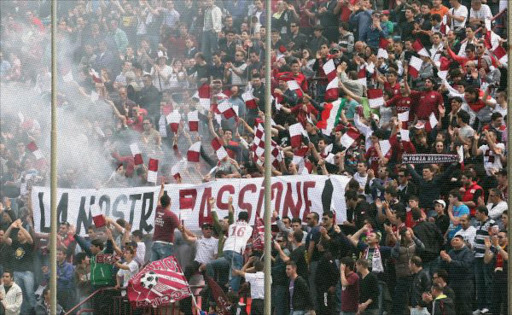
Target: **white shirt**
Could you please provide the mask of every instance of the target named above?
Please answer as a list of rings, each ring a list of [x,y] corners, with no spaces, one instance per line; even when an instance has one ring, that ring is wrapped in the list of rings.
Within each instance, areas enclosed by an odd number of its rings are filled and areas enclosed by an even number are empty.
[[[365,187],[367,182],[368,176],[363,177],[357,172],[356,172],[353,177],[359,184],[361,189],[363,189],[363,191]]]
[[[251,297],[253,299],[264,299],[264,273],[260,271],[261,272],[251,273],[245,273],[245,278],[248,283],[250,283]]]
[[[238,253],[242,253],[246,246],[247,242],[251,236],[253,228],[245,221],[238,221],[229,226],[228,234],[228,238],[226,239],[223,247],[223,251],[230,250]]]
[[[503,168],[503,166],[500,157],[496,155],[495,154],[489,147],[486,143],[485,145],[480,146],[479,149],[483,151],[484,161],[484,169],[485,169],[488,176],[492,176],[490,172],[492,168],[498,169],[498,170]],[[505,152],[505,145],[502,143],[498,143],[495,145],[503,151],[501,152]]]
[[[490,218],[494,220],[498,220],[500,219],[503,212],[507,210],[508,210],[508,206],[506,202],[502,200],[498,204],[494,205],[495,204],[489,203],[487,204],[488,214]]]
[[[472,248],[474,246],[474,242],[476,235],[476,228],[473,226],[469,226],[468,229],[464,230],[465,229],[461,229],[457,232],[456,232],[455,236],[460,235],[461,235],[466,243],[471,245]]]
[[[482,20],[488,20],[492,19],[493,16],[491,10],[489,6],[485,4],[481,4],[481,8],[477,11],[475,11],[472,7],[470,10],[469,17],[472,18],[476,18]]]
[[[466,6],[462,5],[457,9],[453,8],[452,7],[449,11],[453,16],[458,17],[464,17],[464,21],[460,22],[452,18],[450,28],[453,29],[458,29],[464,27],[465,27],[467,21],[468,15],[468,10]]]
[[[132,277],[136,275],[139,269],[138,263],[134,260],[131,261],[131,262],[127,264],[129,269],[130,270],[119,269],[117,275],[123,279],[123,283],[122,286],[127,288],[128,282]]]
[[[145,261],[146,247],[144,242],[137,242],[137,248],[136,257],[133,259],[141,266],[143,265]]]
[[[195,260],[196,261],[202,264],[206,264],[213,260],[215,256],[218,252],[218,239],[211,237],[209,238],[201,237],[196,242],[197,246]]]

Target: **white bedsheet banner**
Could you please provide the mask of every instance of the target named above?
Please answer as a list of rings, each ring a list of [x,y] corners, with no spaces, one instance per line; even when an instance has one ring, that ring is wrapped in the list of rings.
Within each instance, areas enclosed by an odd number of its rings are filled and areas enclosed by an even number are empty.
[[[121,218],[131,223],[133,230],[139,229],[147,233],[152,233],[159,186],[150,187],[149,186],[129,188],[83,189],[58,189],[58,222],[68,222],[76,226],[77,233],[84,235],[88,226],[93,224],[90,209],[91,205],[98,204],[105,215],[117,219]],[[257,212],[263,217],[264,207],[263,177],[253,179],[227,179],[214,181],[198,185],[178,184],[169,184],[164,187],[172,201],[171,208],[184,222],[188,229],[198,230],[202,223],[211,220],[211,210],[208,201],[211,196],[216,199],[215,209],[221,219],[228,214],[228,198],[232,195],[235,215],[240,211],[249,211],[252,225]],[[334,209],[337,223],[341,223],[346,220],[346,206],[344,196],[345,187],[349,180],[347,176],[333,176],[308,175],[304,176],[284,176],[272,178],[272,209],[278,211],[280,216],[299,217],[304,220],[309,212],[317,212],[320,216],[324,210]],[[50,232],[50,189],[46,187],[33,187],[32,192],[33,215],[36,232]]]

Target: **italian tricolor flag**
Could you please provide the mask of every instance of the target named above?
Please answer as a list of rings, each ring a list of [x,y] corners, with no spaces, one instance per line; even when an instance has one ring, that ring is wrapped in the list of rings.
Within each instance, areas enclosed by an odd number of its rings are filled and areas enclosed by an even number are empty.
[[[331,103],[327,103],[324,105],[324,109],[321,114],[321,120],[317,122],[317,127],[322,130],[322,133],[326,135],[330,135],[333,129],[339,122],[341,112],[345,105],[346,100],[347,99],[343,98]]]

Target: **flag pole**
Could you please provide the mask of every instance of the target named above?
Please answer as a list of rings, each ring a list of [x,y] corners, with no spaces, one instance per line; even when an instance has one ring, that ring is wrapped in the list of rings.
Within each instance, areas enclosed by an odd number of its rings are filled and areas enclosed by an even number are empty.
[[[56,253],[57,249],[57,163],[57,96],[57,79],[58,75],[57,70],[56,49],[57,33],[57,0],[52,0],[51,7],[51,148],[50,177],[51,185],[50,189],[51,201],[51,222],[50,245],[50,314],[57,315],[57,257]]]
[[[510,151],[512,147],[512,121],[508,115],[506,121],[507,127],[507,178],[508,186],[507,190],[508,200],[507,199],[508,209],[512,209],[512,155]],[[508,3],[507,12],[507,42],[508,66],[512,60],[512,52],[511,48],[512,43],[510,41],[512,38],[512,12],[510,3]],[[512,113],[512,70],[509,65],[507,68],[507,101],[508,113]],[[512,264],[508,263],[508,279],[507,283],[508,297],[508,310],[512,309]],[[510,254],[510,244],[512,244],[512,220],[508,219],[508,223],[507,232],[508,236],[509,252]]]
[[[265,138],[265,154],[264,152],[265,163],[264,186],[265,184],[264,223],[265,228],[264,239],[264,312],[265,315],[271,315],[271,166],[271,80],[271,20],[272,16],[270,0],[265,0],[266,20],[265,55],[265,120],[264,124]]]

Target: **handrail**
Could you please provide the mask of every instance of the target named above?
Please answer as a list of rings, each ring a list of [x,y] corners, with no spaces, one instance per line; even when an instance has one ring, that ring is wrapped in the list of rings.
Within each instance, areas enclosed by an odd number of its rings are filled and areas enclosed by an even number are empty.
[[[122,289],[126,289],[125,288],[117,289],[114,287],[106,287],[98,289],[89,295],[89,296],[74,307],[65,313],[65,315],[70,315],[76,311],[77,311],[79,307],[89,301],[97,294],[104,291],[114,290],[119,291]],[[191,290],[196,289],[203,288],[206,286],[202,285],[189,285],[189,286]]]
[[[507,11],[507,8],[499,12],[489,20],[492,22],[493,21],[502,15]],[[474,33],[480,33],[482,31],[482,27],[480,25],[480,27],[476,29]],[[465,39],[460,43],[465,43],[467,41],[467,37],[466,39]]]

